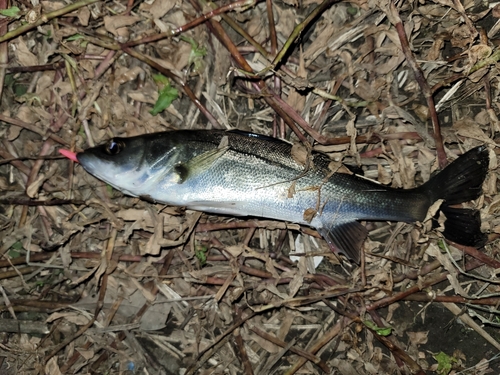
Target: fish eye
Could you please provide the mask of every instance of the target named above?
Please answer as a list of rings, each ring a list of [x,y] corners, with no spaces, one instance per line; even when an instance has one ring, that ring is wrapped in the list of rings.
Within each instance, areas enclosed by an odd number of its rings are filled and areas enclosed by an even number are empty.
[[[105,146],[105,151],[110,155],[116,155],[122,151],[124,149],[125,145],[122,141],[116,141],[112,139],[108,141]]]

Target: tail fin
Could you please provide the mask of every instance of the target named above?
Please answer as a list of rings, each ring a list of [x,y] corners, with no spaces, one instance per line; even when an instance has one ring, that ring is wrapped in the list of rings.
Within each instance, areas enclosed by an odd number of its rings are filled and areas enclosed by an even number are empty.
[[[465,153],[449,165],[441,172],[432,178],[425,184],[421,188],[431,197],[433,202],[439,199],[444,199],[441,210],[446,217],[445,228],[443,233],[446,238],[458,243],[469,246],[482,246],[486,241],[486,236],[480,230],[481,223],[479,213],[477,210],[450,207],[452,205],[463,203],[478,198],[482,193],[482,185],[488,172],[489,158],[488,150],[486,146],[479,146]]]
[[[481,232],[480,228],[481,226],[481,218],[478,210],[470,209],[448,207],[447,205],[441,207],[441,210],[446,217],[445,226],[443,233],[444,237],[454,242],[468,246],[481,247],[486,243],[487,238],[485,234]]]

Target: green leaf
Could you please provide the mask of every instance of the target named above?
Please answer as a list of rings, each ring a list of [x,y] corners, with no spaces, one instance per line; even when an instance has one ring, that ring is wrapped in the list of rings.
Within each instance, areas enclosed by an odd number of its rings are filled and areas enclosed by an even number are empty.
[[[156,84],[161,87],[170,85],[170,80],[166,77],[161,74],[154,74],[153,77],[152,77]]]
[[[362,322],[369,328],[376,332],[378,335],[383,336],[388,336],[390,335],[392,331],[392,327],[378,327],[375,323],[371,321],[366,320]]]
[[[9,257],[9,258],[13,259],[18,258],[21,256],[20,252],[15,250],[9,250],[7,253]]]
[[[206,253],[208,250],[208,248],[204,246],[198,245],[197,247],[196,245],[195,255],[198,259],[200,263],[201,266],[203,266],[206,264],[207,258]]]
[[[203,57],[205,56],[207,52],[205,47],[200,47],[198,43],[193,39],[185,36],[181,36],[181,40],[187,42],[191,45],[192,49],[190,56],[190,62],[192,62],[191,58]]]
[[[159,96],[153,108],[149,113],[154,116],[163,111],[170,106],[173,101],[178,98],[178,90],[170,85],[169,79],[161,75],[156,75],[152,77],[160,87],[163,86],[159,91]]]
[[[84,36],[80,34],[75,34],[70,36],[65,40],[69,41],[73,41],[77,40],[84,39]]]
[[[441,352],[434,356],[434,357],[438,363],[438,367],[436,371],[438,374],[442,375],[446,375],[450,373],[452,369],[452,364],[457,361],[454,357],[450,356],[443,352]]]
[[[358,9],[355,7],[349,7],[348,6],[347,11],[348,14],[353,16],[357,14],[358,13]]]
[[[23,246],[22,242],[18,241],[14,243],[11,247],[12,250],[22,250],[23,248]]]
[[[16,18],[20,17],[19,12],[20,14],[20,10],[18,7],[14,6],[7,9],[4,9],[0,10],[0,14],[7,17]]]
[[[22,97],[27,94],[28,90],[28,86],[21,84],[14,84],[13,87],[16,97]]]
[[[4,83],[5,83],[6,87],[7,86],[11,85],[15,83],[14,75],[12,74],[6,74]]]
[[[193,64],[193,72],[198,73],[203,70],[204,64],[203,57],[205,57],[207,53],[206,47],[200,47],[198,43],[193,39],[185,36],[181,36],[181,40],[187,42],[191,45],[192,49],[190,53],[189,60],[188,59],[189,65]]]
[[[443,239],[439,239],[437,244],[439,248],[442,252],[446,252],[447,250],[447,246],[444,240]]]
[[[113,195],[113,187],[111,185],[107,184],[106,186],[106,190],[108,194],[108,195],[112,197]]]
[[[13,259],[21,256],[20,250],[24,249],[23,248],[23,245],[21,241],[17,241],[11,246],[8,252],[8,256]]]

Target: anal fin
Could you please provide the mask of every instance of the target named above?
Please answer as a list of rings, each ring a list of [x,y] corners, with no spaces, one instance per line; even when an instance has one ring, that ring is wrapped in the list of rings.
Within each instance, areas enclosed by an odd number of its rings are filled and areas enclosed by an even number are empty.
[[[327,242],[330,247],[333,251],[340,252],[346,255],[351,260],[358,264],[360,263],[360,249],[368,234],[368,230],[360,223],[356,221],[352,221],[348,222],[335,224],[328,227],[318,228],[318,231]]]

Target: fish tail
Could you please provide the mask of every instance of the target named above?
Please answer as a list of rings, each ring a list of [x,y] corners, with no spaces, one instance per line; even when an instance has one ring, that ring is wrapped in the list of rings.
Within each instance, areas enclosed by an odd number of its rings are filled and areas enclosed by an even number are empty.
[[[432,178],[420,188],[431,198],[431,203],[440,199],[444,200],[440,210],[446,217],[443,235],[448,239],[463,245],[480,247],[485,244],[487,237],[480,229],[481,223],[479,212],[473,209],[457,208],[451,206],[479,198],[482,193],[482,185],[487,175],[489,162],[489,152],[487,146],[479,146],[467,152],[451,163],[441,172]]]

